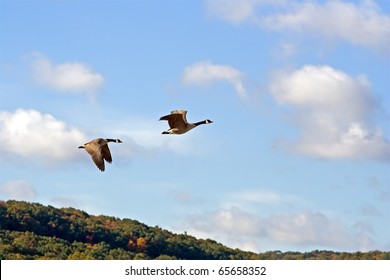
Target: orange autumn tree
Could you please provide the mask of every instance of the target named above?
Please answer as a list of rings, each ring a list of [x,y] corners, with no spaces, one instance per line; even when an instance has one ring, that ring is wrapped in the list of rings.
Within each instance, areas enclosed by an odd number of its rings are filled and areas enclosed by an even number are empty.
[[[146,252],[147,244],[147,240],[143,237],[138,237],[140,238],[130,239],[127,246],[129,250],[136,252]]]

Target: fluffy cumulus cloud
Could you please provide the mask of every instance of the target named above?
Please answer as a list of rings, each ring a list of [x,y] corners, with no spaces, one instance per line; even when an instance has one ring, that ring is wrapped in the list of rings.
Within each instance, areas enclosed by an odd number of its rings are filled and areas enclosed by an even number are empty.
[[[383,13],[374,1],[366,0],[359,3],[354,3],[335,0],[329,0],[324,2],[314,1],[294,1],[244,0],[240,1],[228,0],[206,1],[209,14],[233,23],[250,22],[260,26],[262,28],[275,31],[282,31],[287,30],[302,33],[308,33],[318,35],[328,39],[337,39],[344,40],[352,44],[360,45],[381,51],[390,51],[390,16]]]
[[[300,134],[296,140],[287,144],[288,149],[294,152],[321,158],[336,159],[363,159],[390,160],[390,144],[381,129],[375,126],[372,120],[373,114],[377,104],[371,94],[368,79],[362,76],[354,78],[329,66],[312,66],[308,65],[296,70],[283,72],[276,75],[270,86],[270,92],[279,103],[295,108],[289,117],[291,121],[299,129]]]
[[[27,200],[36,197],[36,192],[34,188],[27,182],[23,180],[13,180],[0,184],[0,194],[6,198],[4,199],[16,199]]]
[[[93,72],[93,70],[85,64],[77,62],[58,64],[54,64],[46,57],[40,54],[35,54],[32,64],[32,68],[34,81],[41,85],[65,92],[79,92],[94,93],[102,87],[104,82],[104,78],[101,74]]]
[[[0,161],[7,160],[16,157],[25,158],[48,163],[71,160],[78,156],[79,152],[77,148],[81,143],[85,143],[86,139],[85,135],[78,129],[71,126],[49,114],[44,114],[35,110],[18,109],[14,112],[0,111],[0,141],[2,144],[0,147]]]
[[[232,84],[237,94],[241,97],[246,97],[246,92],[243,83],[243,74],[238,70],[230,66],[226,65],[222,65],[214,64],[209,61],[203,61],[191,65],[185,68],[184,73],[182,79],[183,83],[191,85],[196,85],[201,86],[210,84],[214,82],[220,81],[224,81]]]
[[[307,211],[303,212],[284,214],[274,214],[266,216],[247,212],[237,207],[233,207],[228,209],[222,209],[188,217],[187,226],[197,234],[206,237],[217,237],[226,244],[230,245],[232,239],[236,245],[251,241],[252,245],[257,244],[251,249],[258,251],[264,250],[264,243],[273,244],[272,247],[289,244],[292,249],[309,250],[312,248],[336,248],[339,250],[347,250],[351,251],[373,249],[376,244],[370,237],[368,233],[354,229],[353,226],[349,227],[337,219],[331,218],[323,213]]]

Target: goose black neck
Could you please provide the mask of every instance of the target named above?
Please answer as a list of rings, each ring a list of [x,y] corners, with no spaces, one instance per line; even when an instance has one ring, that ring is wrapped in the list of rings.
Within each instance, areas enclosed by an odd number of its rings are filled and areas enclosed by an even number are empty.
[[[205,119],[204,121],[202,121],[194,123],[192,123],[196,126],[204,124],[208,123],[207,122]]]

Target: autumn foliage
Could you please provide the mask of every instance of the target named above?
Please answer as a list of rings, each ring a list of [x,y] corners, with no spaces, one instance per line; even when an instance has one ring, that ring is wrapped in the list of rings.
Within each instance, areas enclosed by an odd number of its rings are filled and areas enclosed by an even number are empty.
[[[71,208],[57,208],[36,203],[30,203],[19,201],[0,201],[0,259],[93,259],[97,260],[108,259],[212,259],[218,260],[243,259],[379,259],[390,259],[390,252],[377,251],[348,253],[344,252],[316,251],[306,253],[273,251],[262,253],[246,252],[241,250],[229,248],[210,239],[198,239],[186,234],[175,234],[157,226],[150,227],[135,220],[103,216],[94,216],[82,211]]]

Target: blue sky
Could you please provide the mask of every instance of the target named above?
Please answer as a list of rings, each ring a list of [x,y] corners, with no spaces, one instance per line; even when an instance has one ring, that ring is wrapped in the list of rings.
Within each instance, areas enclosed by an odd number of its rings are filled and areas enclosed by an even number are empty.
[[[211,238],[232,247],[261,252],[269,250],[288,250],[307,251],[317,249],[340,251],[390,250],[390,182],[389,178],[390,142],[389,114],[390,110],[390,8],[387,1],[269,1],[265,0],[167,1],[34,1],[0,1],[0,198],[23,200],[61,207],[75,207],[91,213],[131,218],[177,232],[186,232],[200,238]],[[124,143],[110,145],[113,161],[103,174],[96,168],[86,152],[76,147],[97,137],[120,138]],[[201,126],[183,135],[162,135],[168,124],[157,119],[175,109],[186,109],[188,121],[214,120],[212,124]]]

